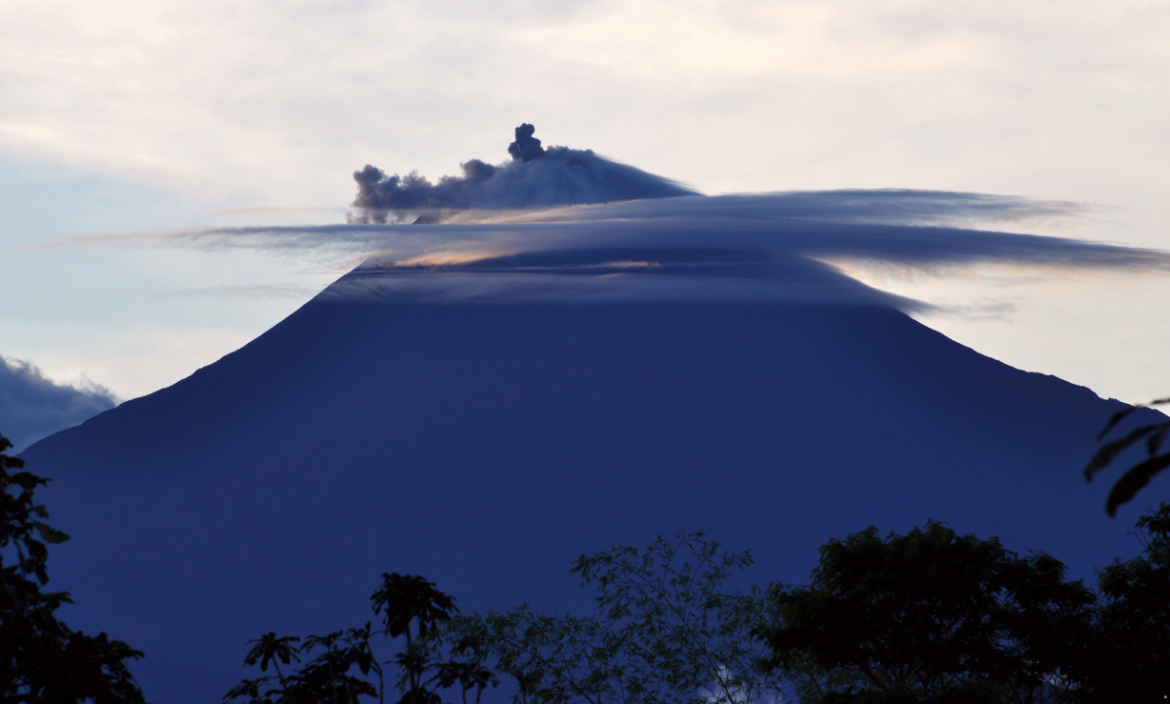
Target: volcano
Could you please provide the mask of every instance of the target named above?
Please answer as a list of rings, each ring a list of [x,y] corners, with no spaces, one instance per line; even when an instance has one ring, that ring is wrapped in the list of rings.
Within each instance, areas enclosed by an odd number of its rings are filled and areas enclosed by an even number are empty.
[[[1049,551],[1080,577],[1139,548],[1102,510],[1105,486],[1086,486],[1077,470],[1094,449],[1094,435],[1121,405],[1054,377],[1012,368],[950,340],[909,317],[905,303],[871,290],[817,260],[720,249],[710,240],[670,249],[548,248],[431,264],[371,261],[346,275],[261,337],[170,387],[131,401],[37,443],[22,455],[30,470],[54,480],[43,496],[56,525],[75,537],[52,554],[53,587],[71,591],[77,601],[63,616],[73,627],[107,631],[148,654],[135,668],[149,700],[164,702],[209,701],[239,680],[246,641],[272,629],[283,634],[321,633],[368,620],[368,597],[383,572],[422,574],[456,597],[463,611],[531,605],[549,611],[592,609],[567,568],[578,555],[617,544],[648,545],[658,533],[703,529],[733,550],[752,549],[756,562],[747,580],[803,582],[824,542],[873,525],[897,532],[936,518],[963,532],[999,536],[1009,549]]]

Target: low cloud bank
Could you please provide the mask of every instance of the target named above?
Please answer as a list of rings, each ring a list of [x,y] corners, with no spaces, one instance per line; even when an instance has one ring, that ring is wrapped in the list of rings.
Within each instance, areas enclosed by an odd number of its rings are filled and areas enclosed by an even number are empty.
[[[490,210],[601,203],[627,200],[665,198],[697,194],[675,182],[599,156],[592,151],[559,147],[543,148],[532,125],[524,124],[515,129],[515,140],[507,147],[513,161],[495,166],[475,158],[461,164],[462,176],[443,176],[436,184],[414,171],[406,175],[388,174],[370,164],[353,174],[359,190],[352,205],[358,211],[346,219],[353,224],[381,224],[401,221],[432,222],[445,216],[445,211],[467,209]]]
[[[60,430],[77,425],[91,417],[116,406],[119,400],[108,389],[84,379],[77,385],[56,382],[46,377],[39,368],[27,362],[0,357],[0,433],[13,442],[17,454],[33,443]]]

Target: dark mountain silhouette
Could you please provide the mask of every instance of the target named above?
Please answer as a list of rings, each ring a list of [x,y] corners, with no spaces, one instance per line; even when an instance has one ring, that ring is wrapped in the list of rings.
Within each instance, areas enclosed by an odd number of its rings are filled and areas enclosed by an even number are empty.
[[[1008,548],[1047,550],[1087,577],[1115,556],[1137,552],[1125,534],[1128,515],[1111,522],[1101,511],[1106,484],[1086,485],[1077,471],[1094,449],[1094,435],[1121,405],[1051,376],[1019,371],[956,343],[879,301],[824,303],[733,296],[670,300],[503,296],[455,299],[382,292],[352,295],[363,282],[396,281],[407,274],[366,269],[353,272],[253,342],[173,386],[132,401],[33,445],[23,456],[29,468],[54,480],[44,497],[58,526],[75,537],[55,552],[54,587],[74,592],[69,623],[100,625],[148,654],[136,670],[151,701],[182,702],[218,697],[238,679],[246,641],[273,630],[285,635],[325,631],[365,618],[368,596],[382,571],[425,575],[467,610],[512,607],[525,600],[551,612],[588,607],[567,568],[575,556],[617,543],[647,544],[657,532],[702,528],[734,549],[751,548],[758,562],[749,579],[803,581],[823,542],[867,527],[903,531],[934,517],[962,532],[1001,536]],[[471,275],[457,268],[409,273],[434,279]],[[597,274],[597,282],[617,281],[619,268]]]

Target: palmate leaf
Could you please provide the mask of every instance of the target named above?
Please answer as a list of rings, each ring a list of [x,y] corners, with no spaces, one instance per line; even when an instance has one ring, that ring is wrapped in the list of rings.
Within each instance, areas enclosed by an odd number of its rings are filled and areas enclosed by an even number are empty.
[[[278,660],[285,664],[289,664],[293,660],[300,662],[298,655],[299,649],[296,643],[300,641],[300,637],[278,637],[275,632],[270,632],[257,639],[247,641],[248,644],[255,644],[245,657],[244,661],[246,665],[251,666],[256,665],[258,661],[262,672],[266,672],[269,664]]]
[[[452,612],[459,612],[454,603],[454,598],[438,590],[435,584],[420,576],[383,573],[383,585],[370,596],[375,614],[384,614],[385,633],[390,637],[405,635],[410,643],[410,623],[414,621],[419,637],[423,636],[438,623],[449,619]]]

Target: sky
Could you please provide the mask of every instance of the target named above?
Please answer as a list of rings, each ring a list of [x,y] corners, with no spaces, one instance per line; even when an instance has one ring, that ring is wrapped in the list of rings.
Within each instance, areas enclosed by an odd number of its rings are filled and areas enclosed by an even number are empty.
[[[369,251],[346,242],[310,246],[207,246],[207,237],[157,237],[184,228],[318,226],[344,223],[358,189],[351,175],[369,163],[389,173],[456,174],[469,158],[503,164],[514,126],[532,122],[544,144],[585,149],[671,179],[706,195],[835,189],[912,189],[1004,195],[1079,206],[982,227],[1155,249],[1170,249],[1170,4],[1163,2],[702,2],[664,1],[432,2],[310,1],[99,3],[9,0],[0,6],[0,272],[0,351],[10,376],[51,390],[70,383],[88,400],[72,409],[140,396],[175,382],[256,337],[358,263]],[[1169,394],[1170,280],[1160,268],[1053,267],[1002,260],[913,263],[837,253],[825,259],[870,286],[931,304],[910,312],[924,323],[985,354],[1026,370],[1047,372],[1131,403]]]

